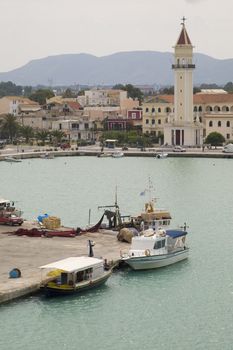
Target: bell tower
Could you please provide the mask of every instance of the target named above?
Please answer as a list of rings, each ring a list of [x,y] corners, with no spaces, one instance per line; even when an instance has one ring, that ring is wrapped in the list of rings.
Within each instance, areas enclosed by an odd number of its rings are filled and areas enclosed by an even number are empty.
[[[182,145],[191,146],[200,145],[202,141],[201,138],[201,124],[194,119],[193,106],[193,72],[195,68],[195,64],[193,62],[193,47],[185,26],[186,17],[183,17],[181,24],[182,28],[175,46],[174,47],[174,64],[171,65],[174,72],[174,114],[169,116],[169,120],[164,130],[164,138],[165,142],[171,145]]]
[[[193,121],[193,70],[195,69],[195,65],[193,63],[193,47],[190,40],[185,27],[185,19],[183,16],[181,25],[183,26],[176,44],[174,48],[174,58],[175,62],[172,66],[173,71],[174,69],[175,81],[174,91],[175,97],[174,103],[175,107],[175,122],[187,122],[189,123]]]

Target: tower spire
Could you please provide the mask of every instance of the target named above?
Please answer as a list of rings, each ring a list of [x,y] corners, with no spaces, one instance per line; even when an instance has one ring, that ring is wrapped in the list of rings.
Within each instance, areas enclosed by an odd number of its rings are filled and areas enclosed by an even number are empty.
[[[183,21],[181,23],[182,27],[179,37],[177,41],[176,46],[179,45],[189,45],[193,46],[192,45],[191,41],[186,30],[185,23],[186,19],[184,16],[181,20]]]

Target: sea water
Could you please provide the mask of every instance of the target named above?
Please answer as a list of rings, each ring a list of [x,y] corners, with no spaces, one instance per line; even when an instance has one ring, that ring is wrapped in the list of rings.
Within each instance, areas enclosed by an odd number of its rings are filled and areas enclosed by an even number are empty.
[[[122,214],[135,214],[141,211],[147,196],[139,196],[148,186],[149,176],[154,186],[158,205],[171,211],[173,227],[187,223],[189,233],[187,239],[190,249],[189,260],[162,269],[146,271],[132,271],[128,268],[114,273],[105,286],[76,296],[48,299],[38,295],[19,300],[0,306],[0,350],[76,349],[127,350],[151,349],[168,350],[206,350],[233,349],[233,268],[233,161],[229,159],[207,159],[169,158],[161,160],[150,158],[122,158],[118,159],[90,157],[68,157],[49,160],[39,159],[25,160],[21,163],[0,163],[0,197],[15,200],[15,204],[24,211],[24,217],[31,220],[44,213],[61,217],[63,224],[76,227],[87,224],[89,209],[91,209],[91,222],[96,223],[103,212],[97,206],[114,204],[116,191]]]

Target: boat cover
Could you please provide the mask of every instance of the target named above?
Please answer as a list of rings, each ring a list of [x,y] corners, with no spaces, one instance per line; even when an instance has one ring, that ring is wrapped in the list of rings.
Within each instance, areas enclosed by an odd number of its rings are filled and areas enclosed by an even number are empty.
[[[167,231],[166,229],[166,234],[172,238],[177,238],[182,236],[187,235],[187,231],[179,230],[168,229]]]
[[[103,260],[101,259],[96,258],[92,257],[80,256],[82,257],[71,257],[61,260],[45,265],[38,267],[41,269],[59,269],[66,272],[71,273],[75,271],[79,271],[99,265],[103,263]]]

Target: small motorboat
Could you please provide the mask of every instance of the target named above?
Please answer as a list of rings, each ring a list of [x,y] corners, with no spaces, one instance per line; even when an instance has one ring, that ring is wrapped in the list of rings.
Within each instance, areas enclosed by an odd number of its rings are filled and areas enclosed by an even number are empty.
[[[115,151],[117,152],[112,153],[112,157],[115,158],[120,158],[124,157],[124,153],[120,151]]]
[[[188,258],[189,249],[185,243],[187,232],[186,230],[178,229],[174,230],[170,229],[166,230],[162,229],[155,231],[153,229],[149,229],[144,231],[142,235],[138,236],[132,238],[132,244],[130,250],[127,252],[121,252],[121,260],[128,264],[132,268],[135,270],[153,269],[170,265],[180,261]]]
[[[155,157],[155,158],[160,159],[164,159],[168,157],[168,153],[160,152],[156,154]]]
[[[80,257],[71,257],[45,265],[40,267],[40,269],[48,271],[47,278],[52,278],[52,280],[42,285],[41,288],[47,296],[51,296],[73,294],[79,292],[85,291],[98,286],[106,282],[111,275],[112,271],[106,261],[102,259],[92,257],[82,256]]]
[[[111,153],[99,152],[101,153],[98,153],[97,157],[101,158],[110,157],[111,157]]]
[[[11,162],[21,162],[22,160],[18,158],[12,156],[8,156],[4,158],[5,161],[13,163]]]

